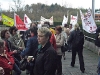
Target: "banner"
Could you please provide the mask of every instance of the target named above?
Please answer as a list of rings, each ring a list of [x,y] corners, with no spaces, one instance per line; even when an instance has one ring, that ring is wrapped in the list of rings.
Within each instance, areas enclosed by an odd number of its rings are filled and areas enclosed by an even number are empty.
[[[80,12],[82,22],[82,26],[85,31],[89,33],[96,33],[97,26],[96,25],[91,12],[90,9],[89,9],[85,15],[83,15],[81,9]]]
[[[49,19],[50,25],[53,25],[53,16]]]
[[[15,25],[19,31],[23,31],[27,30],[27,29],[24,23],[19,16],[19,14],[18,16],[15,12],[14,15]]]
[[[63,17],[62,25],[64,28],[64,24],[67,24],[68,20],[68,14],[66,18],[65,14]]]
[[[51,26],[52,24],[53,26],[53,16],[49,19],[47,19],[41,16],[40,21],[42,26],[44,23],[45,22],[49,22]]]
[[[41,16],[41,20],[40,18],[41,21],[45,21],[45,18]]]
[[[41,16],[40,21],[41,25],[43,25],[45,20],[45,18]]]
[[[25,14],[24,17],[24,23],[26,26],[26,28],[30,28],[30,25],[32,22],[29,17]]]
[[[12,27],[13,25],[14,27],[14,19],[11,18],[3,14],[1,14],[3,23],[4,25]]]

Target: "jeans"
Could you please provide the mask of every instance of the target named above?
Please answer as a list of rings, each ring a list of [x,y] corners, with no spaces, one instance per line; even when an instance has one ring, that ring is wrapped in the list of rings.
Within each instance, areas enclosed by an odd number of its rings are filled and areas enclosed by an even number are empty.
[[[100,75],[100,58],[99,56],[99,60],[97,68],[98,68],[97,73],[98,71],[98,75]]]
[[[83,71],[85,70],[84,65],[83,52],[83,48],[82,47],[80,48],[76,47],[78,48],[73,48],[72,46],[72,58],[71,65],[74,66],[75,64],[76,55],[78,52],[79,62],[80,66],[80,70]]]
[[[62,60],[62,55],[57,55],[57,75],[62,75],[62,63],[61,58]]]
[[[13,67],[14,72],[15,70],[15,75],[21,75],[21,71],[19,67],[18,67],[16,63],[15,63]]]

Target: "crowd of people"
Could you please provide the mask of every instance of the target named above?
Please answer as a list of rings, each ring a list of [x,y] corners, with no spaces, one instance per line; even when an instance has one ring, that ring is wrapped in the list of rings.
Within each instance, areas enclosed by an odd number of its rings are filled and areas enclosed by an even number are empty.
[[[9,30],[6,29],[1,31],[0,48],[0,75],[12,75],[14,70],[14,75],[21,75],[21,71],[22,72],[20,67],[22,66],[21,63],[22,60],[25,59],[27,60],[27,63],[28,67],[25,67],[26,73],[32,75],[62,75],[62,57],[65,61],[66,60],[65,53],[66,52],[62,52],[61,47],[65,45],[66,42],[68,45],[68,52],[72,52],[72,59],[70,64],[73,68],[75,65],[76,54],[78,54],[80,67],[81,72],[84,73],[85,71],[84,61],[83,54],[84,36],[83,32],[80,29],[79,25],[77,24],[73,25],[75,26],[73,28],[71,23],[70,25],[65,24],[63,28],[61,25],[56,26],[55,29],[53,29],[49,27],[49,23],[44,23],[44,26],[38,28],[37,24],[36,23],[32,23],[31,25],[30,23],[30,27],[28,30],[20,32],[18,30],[15,26],[9,28]],[[80,40],[78,39],[77,39],[79,35]]]

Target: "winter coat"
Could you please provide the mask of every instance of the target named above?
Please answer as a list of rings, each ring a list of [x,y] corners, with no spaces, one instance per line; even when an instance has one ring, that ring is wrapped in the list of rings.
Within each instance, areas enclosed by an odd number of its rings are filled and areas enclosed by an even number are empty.
[[[100,47],[100,38],[98,38],[98,37],[100,33],[100,26],[96,29],[95,40],[95,45],[99,47]]]
[[[56,50],[58,55],[62,55],[61,48],[61,46],[65,45],[64,44],[65,38],[63,34],[61,32],[60,34],[56,34],[55,36],[56,38],[56,42],[57,50]]]
[[[80,31],[83,35],[83,38],[78,46],[79,48],[83,48],[84,40],[84,36],[83,31],[82,33],[79,29],[77,30],[73,30],[70,34],[67,42],[72,44],[72,46],[73,48],[78,40],[74,39],[77,37],[76,34],[76,33],[80,33]]]
[[[39,51],[38,49],[38,53],[36,55],[35,62],[34,71],[34,75],[55,75],[56,70],[57,58],[57,54],[50,42],[46,43],[46,44],[43,48],[41,47]]]
[[[21,56],[27,56],[25,55],[34,56],[34,54],[35,54],[38,47],[38,43],[37,36],[34,36],[30,38],[27,42],[26,48],[21,52]]]
[[[13,49],[15,49],[14,45],[13,47],[10,41],[5,39],[3,39],[5,42],[5,48],[6,52],[10,54],[11,55],[15,54],[13,53]]]
[[[13,68],[13,66],[15,62],[14,62],[14,58],[7,53],[6,52],[8,59],[5,56],[2,56],[0,55],[0,67],[3,67],[5,73],[4,75],[10,75],[11,72]],[[11,64],[8,64],[9,62],[11,62]],[[9,59],[9,60],[8,60]]]
[[[25,48],[24,43],[21,37],[19,36],[17,35],[19,34],[15,34],[15,35],[10,37],[8,40],[17,48],[21,47]]]
[[[54,34],[52,33],[50,40],[51,43],[55,50],[57,49],[56,44],[56,40]]]

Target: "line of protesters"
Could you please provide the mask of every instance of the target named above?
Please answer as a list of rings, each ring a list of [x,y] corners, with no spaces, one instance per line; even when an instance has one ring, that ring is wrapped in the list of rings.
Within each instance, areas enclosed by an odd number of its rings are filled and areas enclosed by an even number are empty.
[[[14,74],[17,75],[21,75],[21,66],[25,63],[21,64],[20,62],[25,59],[27,60],[27,65],[23,68],[27,70],[30,75],[62,75],[62,55],[65,61],[66,57],[65,59],[65,52],[62,52],[61,47],[62,45],[63,47],[64,43],[68,43],[69,47],[68,51],[71,52],[72,50],[72,57],[71,66],[74,67],[75,63],[76,53],[78,53],[80,65],[80,70],[81,70],[83,74],[85,70],[84,66],[83,53],[83,46],[84,42],[80,47],[73,47],[73,42],[71,41],[74,41],[74,33],[80,31],[79,26],[78,24],[75,25],[75,29],[70,29],[71,27],[73,25],[69,25],[70,27],[66,24],[64,28],[60,27],[62,26],[57,26],[56,25],[55,30],[49,28],[49,24],[47,23],[45,23],[43,27],[37,28],[37,25],[34,23],[33,22],[30,26],[30,28],[25,32],[20,32],[20,34],[17,34],[18,31],[16,27],[10,27],[9,30],[5,30],[1,31],[0,48],[0,67],[3,71],[2,70],[2,75],[10,75],[12,74],[12,70],[14,70]],[[20,36],[21,35],[23,36]]]

